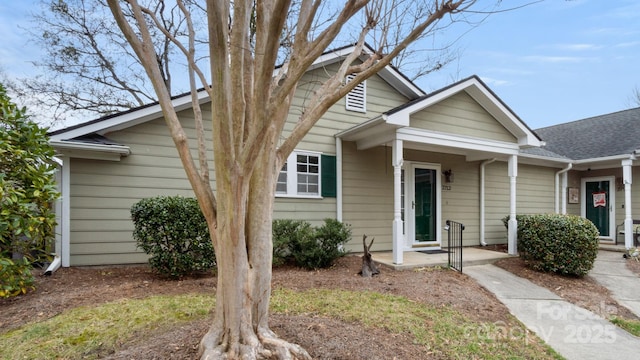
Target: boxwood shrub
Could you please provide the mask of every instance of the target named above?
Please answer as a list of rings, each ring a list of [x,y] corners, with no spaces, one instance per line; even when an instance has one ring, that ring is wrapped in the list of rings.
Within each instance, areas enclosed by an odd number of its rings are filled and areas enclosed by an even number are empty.
[[[215,256],[206,221],[195,198],[188,198],[177,196],[161,196],[141,200],[131,207],[131,216],[134,223],[134,230],[133,235],[138,247],[150,255],[149,264],[154,270],[163,275],[173,278],[177,278],[207,271],[215,267]]]
[[[573,215],[549,214],[540,214],[538,215],[521,215],[517,217],[518,223],[518,248],[521,258],[533,269],[545,272],[554,272],[562,275],[577,276],[585,276],[592,268],[598,252],[599,232],[592,222],[584,218]]]
[[[336,259],[347,254],[343,246],[351,237],[351,230],[349,225],[334,219],[325,219],[323,225],[318,227],[312,227],[307,221],[283,219],[285,220],[273,220],[274,265],[279,265],[291,261],[298,266],[309,269],[314,269],[330,267]]]

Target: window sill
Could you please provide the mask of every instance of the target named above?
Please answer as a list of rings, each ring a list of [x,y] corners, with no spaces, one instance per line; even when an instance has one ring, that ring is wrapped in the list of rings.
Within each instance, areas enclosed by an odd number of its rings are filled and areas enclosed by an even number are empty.
[[[283,194],[276,194],[275,197],[278,198],[284,198],[303,199],[322,199],[324,198],[320,195],[303,195]]]

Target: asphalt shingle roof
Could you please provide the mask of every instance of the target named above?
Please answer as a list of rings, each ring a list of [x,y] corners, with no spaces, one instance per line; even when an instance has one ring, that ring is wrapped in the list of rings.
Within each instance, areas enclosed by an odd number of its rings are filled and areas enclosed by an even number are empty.
[[[576,160],[588,159],[627,154],[631,154],[636,150],[640,149],[640,108],[631,109],[552,126],[534,130],[545,143],[544,149],[563,156]]]

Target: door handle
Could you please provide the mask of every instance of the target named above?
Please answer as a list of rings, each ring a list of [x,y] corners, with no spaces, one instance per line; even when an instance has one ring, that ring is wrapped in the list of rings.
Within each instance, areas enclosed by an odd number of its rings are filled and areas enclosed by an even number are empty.
[[[415,201],[412,201],[412,209],[415,209]]]

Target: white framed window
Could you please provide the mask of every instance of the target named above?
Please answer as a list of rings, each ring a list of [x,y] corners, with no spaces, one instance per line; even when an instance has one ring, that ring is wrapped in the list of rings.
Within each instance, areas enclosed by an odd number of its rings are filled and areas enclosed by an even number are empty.
[[[278,176],[276,187],[276,196],[283,197],[321,197],[321,176],[320,172],[321,166],[321,153],[302,151],[294,151],[289,156]]]
[[[346,106],[346,110],[366,113],[366,79],[349,92],[346,96],[345,100]],[[355,74],[348,74],[345,79],[346,83],[350,82],[355,76]]]

